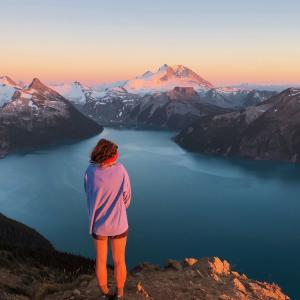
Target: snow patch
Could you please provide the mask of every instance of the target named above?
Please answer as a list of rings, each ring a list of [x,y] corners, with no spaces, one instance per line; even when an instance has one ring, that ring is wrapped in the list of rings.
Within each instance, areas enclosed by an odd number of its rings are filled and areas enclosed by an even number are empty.
[[[300,95],[300,91],[298,92],[293,92],[295,93],[288,95],[291,96],[295,96]]]
[[[32,99],[32,94],[22,91],[21,92],[20,98],[21,97],[27,99]]]
[[[28,104],[28,106],[32,108],[37,110],[38,108],[38,106],[34,104],[32,100],[30,100]]]
[[[4,106],[7,103],[11,101],[12,97],[16,90],[17,89],[11,86],[3,85],[0,84],[0,107]]]
[[[71,84],[67,84],[53,85],[49,87],[54,90],[63,96],[71,101],[76,104],[85,104],[86,100],[86,98],[85,93],[89,92],[90,90],[91,89],[82,85],[78,82],[74,82]]]

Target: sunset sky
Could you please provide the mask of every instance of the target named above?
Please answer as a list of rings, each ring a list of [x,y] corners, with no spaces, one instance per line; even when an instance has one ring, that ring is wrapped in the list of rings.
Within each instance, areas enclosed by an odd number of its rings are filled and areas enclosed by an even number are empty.
[[[163,0],[114,0],[110,1],[94,0],[0,0],[0,26],[1,30],[0,53],[0,75],[8,75],[17,80],[29,80],[35,76],[49,83],[78,80],[86,84],[106,82],[131,78],[148,70],[154,71],[163,64],[182,64],[192,69],[204,78],[217,85],[237,84],[242,82],[272,84],[300,83],[300,0],[254,0],[250,1],[238,0],[204,0],[167,1]]]

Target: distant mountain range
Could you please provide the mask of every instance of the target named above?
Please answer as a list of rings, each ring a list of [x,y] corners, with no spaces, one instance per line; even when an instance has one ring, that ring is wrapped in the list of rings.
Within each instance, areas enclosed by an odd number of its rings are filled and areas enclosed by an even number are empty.
[[[42,84],[36,77],[28,87],[21,87],[14,81],[8,77],[1,77],[0,90],[1,99],[0,116],[0,157],[10,152],[19,151],[25,149],[31,149],[40,146],[52,144],[61,141],[82,139],[96,134],[102,131],[102,126],[85,116],[75,108],[73,104],[55,91]]]
[[[218,115],[200,119],[180,132],[174,140],[182,146],[190,150],[211,154],[219,154],[225,156],[237,156],[261,160],[279,160],[293,162],[300,162],[300,89],[290,88],[255,106],[251,106],[237,111]]]
[[[150,95],[166,92],[172,90],[177,87],[192,87],[201,97],[202,101],[222,107],[231,108],[245,106],[246,97],[253,97],[257,103],[264,100],[275,92],[269,91],[261,92],[261,90],[255,90],[247,88],[227,87],[217,87],[200,76],[190,69],[182,65],[177,65],[169,66],[166,63],[155,72],[147,71],[142,75],[129,80],[114,82],[110,84],[100,84],[93,87],[87,87],[76,81],[70,84],[64,84],[52,85],[51,88],[55,90],[76,104],[85,104],[87,99],[100,100],[109,97],[113,92],[122,93],[124,97],[128,94],[132,94],[141,96]]]
[[[185,66],[179,65],[169,66],[165,64],[159,68],[156,72],[147,71],[142,75],[130,80],[115,82],[108,84],[89,87],[83,85],[77,81],[71,84],[52,85],[51,87],[74,103],[84,114],[92,118],[98,122],[106,126],[137,126],[154,127],[172,129],[180,129],[189,124],[200,116],[205,116],[209,114],[215,114],[238,108],[256,104],[276,94],[276,92],[243,89],[232,87],[216,87]],[[176,99],[173,98],[176,93]]]
[[[167,129],[181,131],[175,140],[188,149],[208,153],[215,153],[225,155],[235,155],[260,159],[275,159],[299,162],[299,121],[294,117],[298,115],[299,89],[289,89],[279,94],[273,91],[245,89],[234,87],[216,87],[191,70],[181,65],[170,66],[164,65],[155,72],[148,71],[134,79],[89,87],[83,85],[77,81],[69,84],[46,86],[36,79],[28,86],[24,86],[5,76],[0,78],[0,154],[34,144],[45,144],[68,138],[83,138],[101,131],[103,126]]]

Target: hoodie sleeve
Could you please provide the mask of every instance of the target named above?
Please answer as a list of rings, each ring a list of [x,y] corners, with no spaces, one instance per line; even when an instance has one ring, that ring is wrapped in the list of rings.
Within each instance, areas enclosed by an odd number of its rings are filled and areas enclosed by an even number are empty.
[[[129,176],[125,168],[124,169],[124,187],[123,198],[126,209],[127,208],[129,207],[131,200],[131,186]]]
[[[88,192],[88,172],[86,172],[84,176],[84,187],[87,198],[87,207],[89,219],[89,233],[92,234],[92,232],[94,221],[95,212],[94,205],[95,207],[93,199],[91,198]]]
[[[87,192],[87,173],[85,173],[84,180],[84,188],[86,194]]]

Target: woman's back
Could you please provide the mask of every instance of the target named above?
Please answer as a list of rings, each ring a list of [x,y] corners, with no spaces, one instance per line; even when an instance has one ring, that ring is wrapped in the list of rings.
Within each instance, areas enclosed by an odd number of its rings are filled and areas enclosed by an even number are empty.
[[[109,236],[119,235],[128,229],[128,225],[126,209],[129,205],[131,198],[131,191],[129,178],[126,170],[122,164],[118,163],[112,165],[108,167],[102,167],[92,162],[88,167],[85,173],[84,182],[87,199],[88,208],[90,223],[90,234],[94,233],[98,235]]]
[[[128,232],[128,224],[126,210],[130,203],[131,199],[131,189],[129,177],[126,170],[122,164],[117,163],[118,155],[118,146],[114,143],[105,139],[100,139],[90,154],[90,163],[84,175],[84,186],[87,197],[88,208],[90,224],[90,234],[92,234],[96,251],[96,273],[98,282],[102,295],[102,299],[111,299],[109,296],[109,290],[107,282],[107,268],[108,240],[110,240],[113,262],[114,260],[114,275],[117,287],[114,299],[123,300],[123,291],[127,272],[125,258],[125,254]]]

